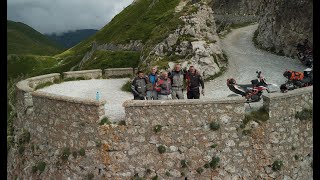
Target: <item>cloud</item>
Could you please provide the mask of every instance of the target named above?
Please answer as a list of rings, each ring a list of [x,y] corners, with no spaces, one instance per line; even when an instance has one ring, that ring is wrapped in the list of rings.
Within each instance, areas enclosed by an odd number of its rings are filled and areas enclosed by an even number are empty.
[[[130,4],[131,4],[133,0],[64,0],[7,0],[7,16],[9,20],[22,22],[32,27],[42,33],[58,33],[80,29],[100,29],[105,25],[117,14]]]

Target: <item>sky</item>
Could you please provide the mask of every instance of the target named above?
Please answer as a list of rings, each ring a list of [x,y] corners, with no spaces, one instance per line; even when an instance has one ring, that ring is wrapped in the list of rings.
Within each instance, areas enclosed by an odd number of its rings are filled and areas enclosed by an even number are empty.
[[[60,33],[80,29],[100,29],[105,25],[117,14],[134,1],[132,0],[7,0],[7,19],[13,21],[25,23],[43,34]]]

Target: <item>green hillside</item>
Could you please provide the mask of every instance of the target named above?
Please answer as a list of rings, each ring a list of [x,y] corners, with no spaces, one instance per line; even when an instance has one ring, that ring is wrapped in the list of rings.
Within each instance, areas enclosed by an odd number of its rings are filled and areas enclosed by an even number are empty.
[[[7,20],[7,55],[11,54],[24,55],[30,54],[37,55],[53,55],[61,52],[62,48],[58,45],[49,39],[49,38],[37,31],[25,24],[18,22]]]
[[[179,18],[181,14],[175,13],[175,7],[179,4],[179,0],[163,0],[159,1],[153,0],[139,0],[134,4],[130,5],[117,15],[104,27],[93,36],[62,53],[55,56],[64,60],[60,64],[66,69],[77,65],[85,55],[85,53],[91,50],[91,44],[95,41],[99,45],[107,43],[118,44],[126,44],[130,42],[130,40],[140,40],[145,46],[144,50],[146,50],[153,45],[160,42],[172,32],[177,26],[182,25],[183,22]],[[101,60],[99,63],[102,69],[110,67],[126,67],[138,66],[139,60],[142,52],[126,51],[124,56],[122,51],[100,51],[94,54],[87,63],[85,63],[82,69],[90,69],[98,67],[92,65],[91,59],[97,59]],[[115,62],[110,61],[110,54],[117,57],[115,60],[120,61],[114,66]],[[98,54],[98,56],[94,55]]]

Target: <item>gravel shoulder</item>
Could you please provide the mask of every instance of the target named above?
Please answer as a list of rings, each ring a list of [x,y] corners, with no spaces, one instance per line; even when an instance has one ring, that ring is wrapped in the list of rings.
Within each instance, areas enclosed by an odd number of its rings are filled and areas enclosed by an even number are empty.
[[[299,60],[273,54],[256,48],[252,41],[253,34],[259,25],[255,24],[250,26],[245,27],[234,30],[230,33],[221,41],[222,47],[228,57],[228,67],[226,72],[221,76],[211,81],[205,83],[205,96],[201,96],[202,99],[224,99],[233,94],[228,88],[225,81],[229,78],[235,78],[238,84],[247,84],[251,82],[251,80],[256,78],[256,72],[257,70],[261,71],[268,83],[273,83],[279,86],[287,80],[282,75],[285,70],[303,71],[306,67],[301,64]],[[89,99],[95,99],[95,93],[99,90],[101,99],[103,99],[107,102],[105,106],[106,114],[112,122],[119,121],[125,118],[124,108],[122,106],[123,101],[134,99],[131,93],[121,91],[121,86],[129,80],[127,77],[122,79],[99,79],[65,82],[60,84],[56,84],[39,90],[40,91],[73,97]],[[247,105],[247,111],[260,107],[262,105],[262,101],[255,103],[251,103],[252,109]],[[279,87],[275,89],[279,91]]]

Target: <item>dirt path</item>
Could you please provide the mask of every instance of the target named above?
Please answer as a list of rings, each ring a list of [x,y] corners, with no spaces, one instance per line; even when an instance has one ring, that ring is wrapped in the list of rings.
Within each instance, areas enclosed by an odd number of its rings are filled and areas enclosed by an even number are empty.
[[[269,52],[258,49],[253,45],[252,39],[254,31],[257,29],[258,25],[257,24],[233,30],[230,34],[228,34],[222,41],[222,46],[225,52],[228,57],[228,67],[226,72],[221,76],[205,84],[206,94],[205,98],[225,98],[229,95],[234,93],[226,87],[226,80],[229,78],[235,78],[238,84],[249,84],[251,80],[256,78],[256,70],[262,71],[262,72],[268,83],[273,83],[278,85],[279,87],[274,90],[279,90],[280,85],[285,82],[286,79],[282,75],[285,70],[289,69],[291,70],[302,71],[307,68],[301,64],[299,60],[286,57],[282,56],[275,55]]]

